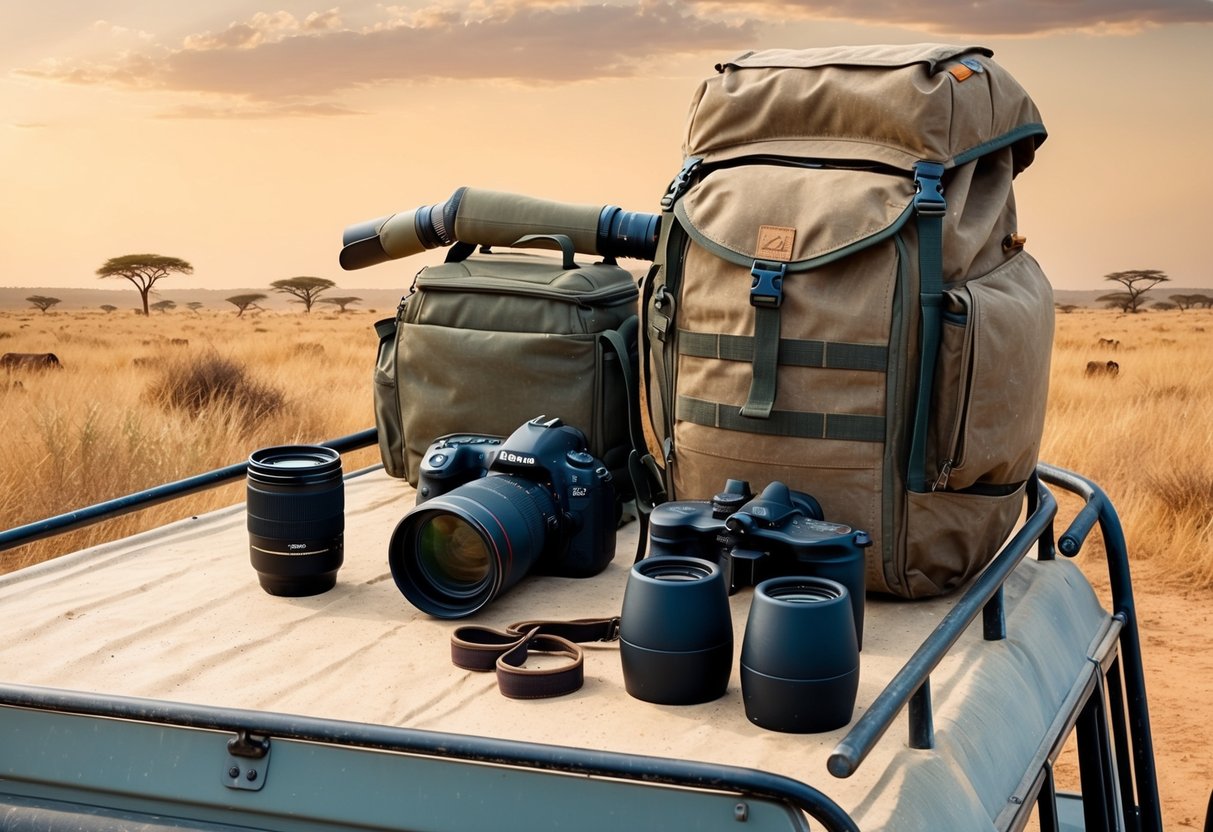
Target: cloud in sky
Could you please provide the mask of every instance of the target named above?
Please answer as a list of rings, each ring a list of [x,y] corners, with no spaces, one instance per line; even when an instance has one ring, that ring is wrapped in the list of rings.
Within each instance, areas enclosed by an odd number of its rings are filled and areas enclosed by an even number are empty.
[[[755,42],[762,27],[795,18],[892,25],[944,34],[1023,35],[1058,31],[1127,32],[1164,24],[1213,22],[1212,0],[939,0],[931,4],[908,4],[901,0],[647,0],[623,5],[593,4],[572,0],[460,0],[426,7],[378,6],[377,19],[357,26],[347,25],[337,7],[300,17],[285,11],[256,13],[221,30],[193,33],[172,44],[150,42],[142,31],[136,46],[101,60],[52,59],[17,72],[28,77],[67,83],[214,94],[229,104],[181,107],[168,117],[238,118],[350,113],[347,108],[327,100],[341,92],[376,83],[441,79],[504,79],[536,84],[638,75],[666,56],[736,49]],[[98,21],[100,30],[120,29]]]
[[[659,56],[731,48],[752,39],[756,28],[749,22],[727,23],[696,15],[682,3],[659,0],[627,5],[512,2],[463,7],[437,6],[414,10],[386,6],[386,18],[358,29],[344,27],[337,9],[312,14],[301,20],[288,12],[260,13],[218,31],[188,35],[177,45],[130,50],[101,61],[52,60],[17,72],[28,77],[78,84],[100,84],[138,89],[187,91],[236,96],[252,102],[316,101],[340,91],[385,81],[441,79],[506,79],[539,84],[636,75]]]
[[[889,25],[953,35],[1018,36],[1066,32],[1085,32],[1097,34],[1133,33],[1158,25],[1193,23],[1213,23],[1213,3],[1208,0],[1018,0],[936,0],[930,3],[908,3],[900,0],[691,0],[704,13],[721,12],[753,18],[777,20],[783,18],[818,19]]]

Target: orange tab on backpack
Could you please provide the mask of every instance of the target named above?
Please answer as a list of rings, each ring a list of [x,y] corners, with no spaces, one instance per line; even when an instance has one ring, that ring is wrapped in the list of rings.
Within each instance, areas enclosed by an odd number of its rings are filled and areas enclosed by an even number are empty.
[[[973,75],[974,71],[963,63],[958,63],[952,65],[948,70],[957,80],[962,82]]]
[[[791,260],[796,232],[796,228],[763,225],[759,227],[756,248],[756,256],[760,258],[785,262]]]

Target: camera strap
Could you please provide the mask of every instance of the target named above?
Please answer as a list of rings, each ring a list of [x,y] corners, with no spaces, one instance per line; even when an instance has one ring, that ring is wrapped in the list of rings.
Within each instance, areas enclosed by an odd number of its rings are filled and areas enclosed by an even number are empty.
[[[582,619],[559,621],[525,621],[511,624],[504,631],[478,626],[461,626],[453,632],[451,642],[451,661],[460,668],[478,672],[495,671],[500,692],[508,698],[531,699],[561,696],[580,689],[584,681],[584,655],[579,643],[616,641],[619,637],[619,617],[600,619]],[[568,660],[554,667],[526,668],[525,663],[531,653],[561,656]]]

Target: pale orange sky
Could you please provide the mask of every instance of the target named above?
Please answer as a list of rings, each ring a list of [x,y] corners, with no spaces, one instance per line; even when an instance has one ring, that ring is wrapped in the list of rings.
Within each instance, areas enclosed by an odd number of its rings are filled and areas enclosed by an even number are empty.
[[[1109,271],[1162,268],[1175,286],[1213,288],[1210,221],[1213,216],[1213,4],[1207,0],[1079,0],[1075,2],[763,2],[759,0],[585,4],[563,0],[493,0],[385,5],[358,2],[331,8],[298,1],[225,0],[191,7],[144,0],[46,0],[37,4],[8,1],[0,11],[0,286],[128,287],[120,281],[98,281],[94,272],[109,256],[151,251],[190,260],[196,273],[159,284],[165,288],[264,287],[280,277],[318,274],[346,287],[405,288],[430,254],[347,274],[336,265],[342,229],[350,223],[444,199],[459,185],[504,189],[542,197],[657,212],[660,195],[680,164],[683,125],[692,93],[718,60],[748,49],[862,43],[937,41],[988,45],[1037,101],[1051,136],[1017,183],[1021,230],[1058,289],[1103,289]]]

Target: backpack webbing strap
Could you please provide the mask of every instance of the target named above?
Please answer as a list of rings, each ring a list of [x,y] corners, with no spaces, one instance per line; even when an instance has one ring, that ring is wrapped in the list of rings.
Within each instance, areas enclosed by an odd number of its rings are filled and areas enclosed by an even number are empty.
[[[664,488],[659,474],[645,443],[640,425],[640,404],[636,381],[633,377],[628,343],[638,343],[638,318],[633,314],[616,330],[606,330],[599,335],[619,359],[627,404],[627,426],[630,447],[627,462],[627,468],[637,511],[637,520],[639,524],[639,537],[635,561],[642,559],[646,548],[649,515],[654,507],[664,500]]]
[[[913,203],[917,221],[919,257],[920,343],[919,377],[907,476],[907,489],[913,492],[927,491],[926,450],[930,405],[933,387],[933,377],[941,339],[941,312],[943,297],[943,222],[947,209],[941,181],[945,167],[939,163],[920,161],[914,167],[916,194]]]
[[[886,346],[841,342],[780,338],[778,349],[778,365],[785,366],[883,372],[887,370],[888,351]],[[708,333],[679,330],[677,342],[679,354],[696,357],[751,362],[754,354],[754,339],[748,336]]]
[[[739,413],[735,405],[708,401],[679,395],[676,406],[676,416],[680,420],[709,427],[759,434],[803,438],[877,442],[885,442],[885,421],[884,417],[867,415],[773,410],[766,420],[748,419]]]
[[[777,390],[777,376],[780,340],[780,307],[783,299],[782,286],[786,271],[786,263],[755,260],[751,270],[752,281],[750,299],[755,314],[752,363],[753,373],[751,385],[747,399],[739,414],[748,419],[767,419],[771,417]]]

